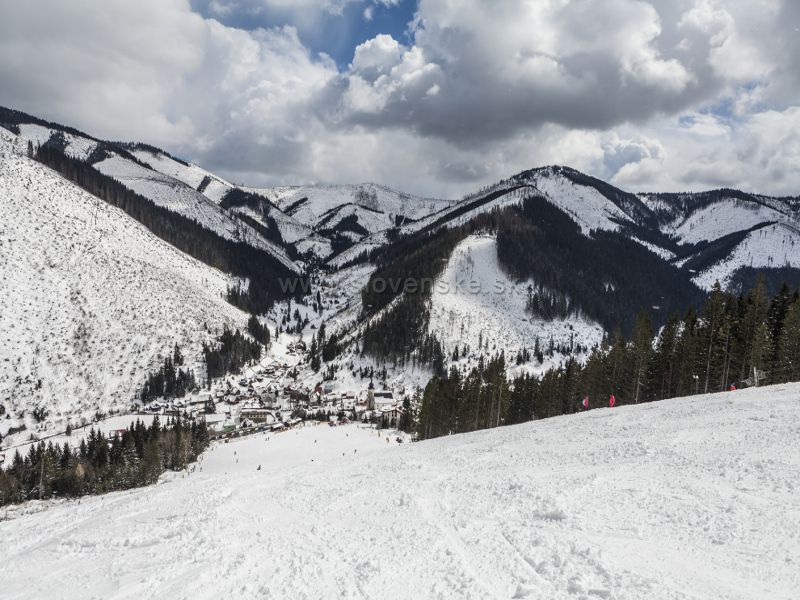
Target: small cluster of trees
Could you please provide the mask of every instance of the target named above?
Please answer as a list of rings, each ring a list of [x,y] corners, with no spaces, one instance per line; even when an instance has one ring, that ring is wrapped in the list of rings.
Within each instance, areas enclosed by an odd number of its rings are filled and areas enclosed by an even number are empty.
[[[465,375],[453,367],[445,376],[434,376],[425,388],[415,429],[421,439],[572,413],[580,410],[583,398],[589,398],[589,407],[607,406],[610,395],[615,395],[617,404],[633,404],[689,395],[724,391],[734,386],[753,384],[753,373],[758,372],[762,383],[780,383],[800,380],[800,293],[785,286],[773,297],[769,297],[764,281],[760,279],[747,295],[726,294],[716,285],[699,313],[691,307],[682,318],[672,316],[655,336],[648,313],[639,313],[631,337],[625,338],[619,330],[591,353],[584,365],[570,358],[562,367],[549,370],[540,377],[525,375],[510,380],[506,378],[505,357],[502,352]]]
[[[427,439],[455,433],[461,433],[498,426],[504,419],[504,407],[507,402],[509,384],[505,377],[505,359],[502,352],[485,364],[480,364],[465,377],[454,367],[445,376],[434,376],[425,388],[419,408],[415,425],[416,434],[419,439]]]
[[[325,325],[323,322],[319,328],[318,332],[312,336],[309,353],[310,366],[315,373],[320,371],[321,366],[323,350],[327,342],[326,337],[326,330]]]
[[[207,377],[209,384],[213,378],[218,378],[230,373],[237,373],[247,364],[260,360],[262,352],[261,344],[244,335],[238,330],[232,331],[226,326],[217,343],[211,345],[204,343],[202,350],[207,369]]]
[[[256,315],[251,315],[248,321],[248,331],[253,338],[268,348],[271,342],[271,335],[267,326],[263,325]]]
[[[157,372],[152,373],[147,377],[140,394],[140,400],[145,403],[160,397],[180,398],[197,386],[194,371],[181,369],[184,363],[184,359],[179,347],[176,343],[172,353],[165,358],[163,363]]]
[[[299,308],[296,307],[292,313],[291,297],[287,301],[287,308],[285,313],[283,313],[277,332],[290,334],[295,333],[301,333],[310,321],[308,317],[303,317],[300,312]]]
[[[154,483],[165,470],[181,470],[195,460],[210,443],[205,422],[176,419],[163,426],[156,416],[149,427],[139,419],[124,431],[109,438],[93,428],[75,449],[66,443],[62,445],[42,442],[30,445],[27,454],[23,455],[17,450],[7,469],[0,469],[0,505],[20,502],[30,499],[46,499],[54,497],[76,497],[132,488]]]
[[[529,286],[526,301],[526,311],[532,316],[546,320],[563,319],[577,312],[575,307],[571,305],[567,297],[563,294],[551,291],[543,290],[534,290],[532,286]]]

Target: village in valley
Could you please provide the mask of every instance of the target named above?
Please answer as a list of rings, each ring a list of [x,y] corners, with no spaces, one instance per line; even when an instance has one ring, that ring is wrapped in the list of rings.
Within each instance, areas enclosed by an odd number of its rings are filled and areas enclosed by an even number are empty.
[[[76,446],[93,431],[105,435],[109,444],[139,420],[148,427],[156,416],[164,424],[178,419],[206,424],[209,440],[228,440],[257,433],[278,432],[301,427],[308,423],[326,424],[332,427],[354,424],[386,432],[387,439],[397,443],[410,442],[413,405],[424,369],[410,373],[387,371],[349,349],[332,368],[330,362],[325,370],[313,369],[314,339],[322,339],[326,325],[341,336],[356,325],[361,303],[336,288],[337,283],[314,278],[315,290],[300,302],[277,303],[261,321],[264,328],[274,332],[268,342],[262,345],[260,357],[220,377],[210,377],[202,354],[189,358],[186,367],[198,375],[196,383],[179,394],[169,394],[143,399],[141,382],[133,382],[129,404],[90,415],[40,423],[29,422],[2,438],[0,464],[11,458],[15,449],[25,451],[29,445],[41,441]],[[362,283],[367,273],[362,273],[358,283]]]
[[[135,405],[132,412],[142,415],[203,419],[207,425],[211,439],[228,439],[259,432],[269,431],[276,432],[301,426],[306,421],[323,422],[335,427],[354,423],[366,424],[381,429],[395,430],[401,427],[403,412],[409,410],[409,394],[404,386],[386,388],[370,379],[358,389],[336,390],[335,383],[305,374],[305,381],[299,375],[307,358],[307,345],[300,339],[286,344],[284,353],[271,352],[257,363],[248,366],[239,374],[216,379],[209,386],[194,390],[183,398],[159,399],[145,405]],[[394,438],[400,443],[407,437],[400,431]]]

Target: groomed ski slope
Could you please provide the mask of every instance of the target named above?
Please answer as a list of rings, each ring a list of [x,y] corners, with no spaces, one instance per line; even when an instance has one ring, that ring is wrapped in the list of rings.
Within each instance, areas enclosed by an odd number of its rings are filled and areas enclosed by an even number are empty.
[[[50,505],[32,503],[13,509],[0,527],[3,598],[347,598],[732,599],[792,599],[800,587],[800,385],[787,385],[629,407],[620,407],[410,445],[389,443],[369,430],[320,426],[215,445],[195,473],[174,477],[150,488]]]

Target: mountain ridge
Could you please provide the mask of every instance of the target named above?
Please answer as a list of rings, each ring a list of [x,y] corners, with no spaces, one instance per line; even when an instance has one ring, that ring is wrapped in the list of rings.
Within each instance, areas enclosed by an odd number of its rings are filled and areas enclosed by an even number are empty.
[[[192,163],[154,146],[140,142],[106,142],[71,127],[47,121],[12,109],[0,108],[0,124],[42,144],[44,135],[25,135],[20,126],[32,124],[60,131],[123,153],[121,158],[136,161],[139,166],[183,182],[196,194],[206,196],[238,222],[229,235],[249,234],[254,243],[264,245],[286,264],[293,262],[299,271],[322,263],[334,268],[346,264],[365,249],[385,246],[393,235],[406,235],[422,229],[435,229],[515,201],[508,197],[524,187],[532,193],[542,193],[579,221],[583,230],[622,228],[655,251],[675,255],[675,262],[686,258],[692,244],[716,242],[730,233],[747,231],[755,225],[782,222],[790,226],[800,226],[800,197],[775,197],[725,188],[689,193],[632,193],[566,165],[547,165],[524,170],[459,199],[426,198],[409,194],[376,182],[353,184],[303,184],[256,188],[236,185]],[[717,204],[739,202],[779,213],[780,217],[765,216],[759,221],[708,239],[681,236],[679,218],[688,221],[697,213]],[[253,213],[224,201],[233,189],[261,198],[265,206]],[[140,176],[112,170],[112,174],[143,191],[146,187]],[[209,216],[198,221],[210,228],[218,227]],[[175,164],[184,167],[184,172],[176,172]],[[157,192],[151,190],[147,196],[158,197]],[[109,169],[99,160],[99,169]],[[489,201],[480,200],[494,194]]]
[[[718,280],[724,288],[747,290],[759,275],[766,277],[771,293],[784,281],[800,286],[800,198],[772,198],[725,189],[689,194],[633,194],[565,165],[551,165],[525,170],[457,199],[421,198],[378,184],[323,184],[254,188],[236,185],[211,172],[150,145],[134,142],[105,142],[72,128],[0,107],[0,125],[10,130],[20,153],[27,141],[32,155],[38,147],[100,181],[114,184],[135,210],[137,202],[150,202],[179,222],[191,221],[194,233],[241,256],[212,256],[211,266],[224,270],[228,300],[254,314],[270,332],[324,345],[325,377],[342,389],[360,385],[358,373],[388,371],[387,380],[422,386],[433,371],[454,366],[466,370],[505,348],[518,359],[507,367],[514,372],[538,372],[572,358],[582,360],[617,328],[630,333],[637,311],[648,311],[658,327],[673,313],[697,307]],[[485,288],[490,281],[503,282],[508,294],[478,296],[459,285],[473,280]],[[306,278],[297,292],[283,290],[280,280]],[[424,287],[409,293],[408,284],[450,285],[446,294]],[[324,374],[310,368],[301,377],[312,380]],[[180,247],[187,252],[201,241],[191,240]],[[321,339],[324,324],[328,338]]]

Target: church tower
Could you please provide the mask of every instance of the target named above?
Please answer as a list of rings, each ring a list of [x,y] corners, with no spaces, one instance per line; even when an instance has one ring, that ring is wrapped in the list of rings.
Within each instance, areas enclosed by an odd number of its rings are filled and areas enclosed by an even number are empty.
[[[372,379],[371,379],[368,386],[367,397],[367,410],[371,411],[375,410],[374,386]]]

